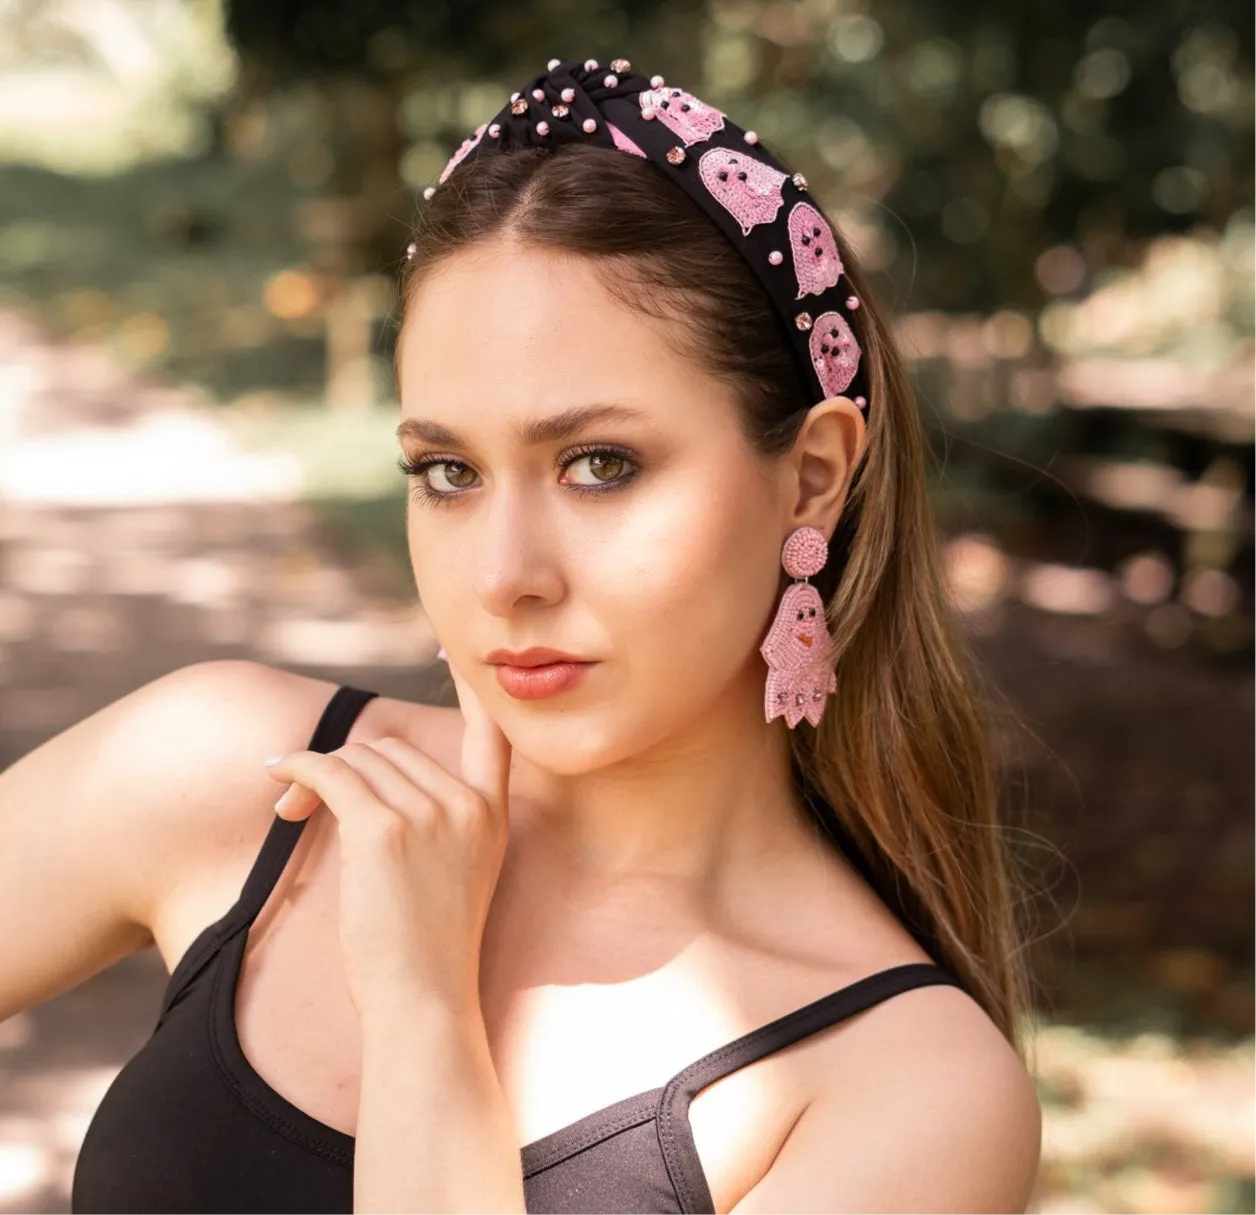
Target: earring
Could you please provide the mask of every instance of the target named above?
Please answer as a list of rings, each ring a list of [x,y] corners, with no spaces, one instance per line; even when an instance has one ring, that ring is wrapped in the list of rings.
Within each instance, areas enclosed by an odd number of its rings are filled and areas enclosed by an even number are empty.
[[[828,694],[837,692],[835,671],[828,665],[831,640],[820,594],[807,578],[825,568],[829,547],[823,533],[810,526],[796,529],[784,542],[781,559],[784,570],[798,581],[786,589],[760,651],[769,667],[765,691],[766,722],[783,715],[791,729],[805,716],[815,726],[819,724]]]

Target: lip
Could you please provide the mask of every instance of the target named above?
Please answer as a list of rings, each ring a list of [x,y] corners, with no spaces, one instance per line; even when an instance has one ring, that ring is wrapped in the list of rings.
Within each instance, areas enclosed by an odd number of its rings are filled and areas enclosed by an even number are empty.
[[[488,664],[507,665],[517,668],[531,668],[554,663],[580,663],[587,662],[577,656],[544,647],[532,647],[524,651],[514,652],[503,649],[497,649],[488,654],[485,660]]]
[[[593,663],[587,662],[553,662],[528,667],[503,664],[496,665],[496,675],[499,685],[512,697],[519,700],[536,700],[549,698],[561,694],[574,686]]]

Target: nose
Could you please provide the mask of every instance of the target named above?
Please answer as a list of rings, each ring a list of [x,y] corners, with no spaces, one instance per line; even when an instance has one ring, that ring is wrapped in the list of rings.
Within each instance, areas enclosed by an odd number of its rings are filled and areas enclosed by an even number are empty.
[[[554,603],[562,598],[564,585],[552,530],[541,516],[534,503],[524,502],[520,492],[503,488],[478,522],[482,528],[476,536],[466,538],[467,553],[474,563],[474,583],[480,603],[492,615],[506,619],[528,601],[534,606]]]

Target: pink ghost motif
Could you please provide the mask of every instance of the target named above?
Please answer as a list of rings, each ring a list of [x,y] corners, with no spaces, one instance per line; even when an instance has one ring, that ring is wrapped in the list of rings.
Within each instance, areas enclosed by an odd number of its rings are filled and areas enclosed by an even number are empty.
[[[621,150],[646,159],[648,158],[638,145],[612,123],[606,122],[606,126],[610,132],[615,146]]]
[[[836,285],[844,269],[833,233],[827,221],[816,208],[805,202],[797,202],[790,212],[787,223],[795,271],[799,285],[798,300],[809,294],[818,294]]]
[[[748,235],[756,224],[773,221],[783,203],[782,188],[787,175],[743,153],[724,148],[712,148],[699,159],[699,176],[714,197],[740,224],[743,235]]]
[[[638,96],[643,113],[649,113],[680,138],[686,146],[707,140],[725,125],[725,117],[722,112],[679,88],[660,88],[642,91]]]
[[[826,694],[836,692],[836,674],[829,664],[831,639],[820,594],[811,583],[795,583],[784,591],[776,616],[759,650],[770,667],[765,689],[765,715],[768,722],[783,715],[791,729],[805,716],[814,725],[818,725],[825,706]]]
[[[841,314],[835,311],[822,313],[814,322],[809,341],[811,359],[824,390],[830,396],[839,394],[846,389],[854,378],[860,362],[861,349],[849,324]]]
[[[439,177],[438,183],[442,185],[453,171],[480,141],[487,127],[487,122],[476,128],[474,135],[465,139],[459,148],[449,160]]]

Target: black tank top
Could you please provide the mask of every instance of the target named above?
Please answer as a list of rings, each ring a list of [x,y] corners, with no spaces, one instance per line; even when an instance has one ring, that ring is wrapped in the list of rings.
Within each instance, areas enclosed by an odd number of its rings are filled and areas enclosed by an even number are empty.
[[[193,941],[171,975],[152,1036],[114,1079],[87,1129],[72,1181],[72,1212],[352,1212],[354,1139],[301,1111],[265,1083],[243,1054],[234,1023],[235,990],[249,930],[309,820],[293,822],[276,817],[235,905]],[[924,985],[961,983],[950,971],[931,963],[909,963],[875,973],[773,1021],[700,1058],[660,1086],[618,1101],[521,1148],[527,1211],[532,1212],[714,1212],[713,1200],[689,1129],[688,1108],[696,1094],[718,1079],[899,993]],[[331,752],[342,744],[355,717],[375,693],[345,685],[336,689],[317,726],[308,749]]]

